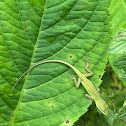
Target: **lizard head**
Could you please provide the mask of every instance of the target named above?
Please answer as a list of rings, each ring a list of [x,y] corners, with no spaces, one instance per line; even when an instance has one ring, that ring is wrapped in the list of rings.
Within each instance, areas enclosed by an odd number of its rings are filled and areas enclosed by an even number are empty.
[[[105,115],[107,116],[108,114],[108,108],[109,108],[107,103],[102,99],[99,101],[100,100],[96,101],[95,100],[97,108]]]

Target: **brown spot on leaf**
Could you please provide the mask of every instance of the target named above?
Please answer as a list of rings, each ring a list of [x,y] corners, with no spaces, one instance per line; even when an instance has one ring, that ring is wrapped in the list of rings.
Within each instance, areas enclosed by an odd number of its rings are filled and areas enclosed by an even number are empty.
[[[69,123],[69,120],[67,120],[66,123]]]
[[[101,75],[99,75],[99,80],[101,77]]]

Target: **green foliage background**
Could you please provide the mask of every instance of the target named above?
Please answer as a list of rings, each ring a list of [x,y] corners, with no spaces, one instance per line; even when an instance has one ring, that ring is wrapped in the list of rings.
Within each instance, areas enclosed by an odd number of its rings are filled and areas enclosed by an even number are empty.
[[[110,63],[105,71],[108,56],[108,48],[113,36],[120,32],[121,27],[124,28],[126,24],[124,23],[125,5],[126,1],[104,0],[54,0],[56,1],[48,0],[1,0],[0,3],[0,126],[58,126],[85,125],[92,126],[97,124],[97,126],[102,124],[103,126],[120,124],[125,125],[125,109],[122,105],[125,98],[125,90],[121,83],[121,81],[125,87],[125,81],[123,78],[119,81],[116,75],[120,73],[118,66],[114,65],[115,59],[111,57],[116,55],[111,54],[109,58]],[[72,74],[77,78],[74,72],[69,67],[59,63],[48,63],[38,66],[30,71],[22,78],[16,86],[12,94],[10,92],[14,84],[21,75],[29,68],[39,62],[51,59],[56,59],[65,61],[73,65],[83,73],[86,73],[84,66],[87,55],[90,60],[90,65],[89,67],[94,74],[91,78],[90,76],[89,79],[97,89],[103,83],[100,91],[102,97],[106,100],[110,107],[109,116],[105,117],[96,107],[94,103],[90,106],[88,99],[85,97],[86,91],[81,85],[77,90],[74,83],[75,82],[69,80],[64,73]],[[116,11],[119,6],[124,7],[118,11],[119,18],[118,19]],[[125,68],[121,68],[123,72],[125,72]],[[119,100],[121,96],[123,99]],[[111,17],[110,11],[112,13]],[[103,79],[101,79],[103,75]]]

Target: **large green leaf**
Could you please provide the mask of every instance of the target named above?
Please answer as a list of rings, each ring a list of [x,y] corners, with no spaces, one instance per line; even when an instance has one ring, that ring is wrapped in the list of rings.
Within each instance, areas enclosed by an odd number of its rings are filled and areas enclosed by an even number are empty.
[[[97,89],[101,83],[100,77],[103,75],[106,65],[108,56],[107,51],[111,33],[110,26],[110,15],[108,10],[109,0],[66,0],[54,0],[56,1],[48,0],[2,0],[0,3],[0,125],[3,126],[25,126],[35,126],[42,125],[40,126],[72,125],[82,115],[88,110],[89,105],[88,99],[84,95],[86,92],[82,86],[78,89],[75,88],[74,82],[69,80],[64,73],[75,74],[70,68],[62,64],[56,63],[48,63],[38,66],[30,71],[27,75],[22,78],[19,82],[11,95],[10,94],[11,89],[16,81],[21,75],[24,72],[29,68],[38,62],[50,59],[56,59],[65,61],[70,63],[73,65],[83,73],[85,73],[84,67],[86,56],[90,59],[90,68],[94,74],[90,79]]]

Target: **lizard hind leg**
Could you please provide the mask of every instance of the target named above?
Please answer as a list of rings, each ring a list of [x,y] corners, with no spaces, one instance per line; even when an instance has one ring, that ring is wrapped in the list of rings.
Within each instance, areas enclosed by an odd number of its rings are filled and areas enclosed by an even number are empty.
[[[89,61],[87,57],[86,56],[85,68],[85,70],[89,73],[84,74],[85,77],[88,77],[93,75],[93,71],[92,73],[91,70],[87,67],[89,67]]]
[[[70,78],[70,80],[74,80],[76,88],[78,88],[80,86],[81,80],[79,77],[77,81],[76,79],[72,74],[72,77],[65,73],[66,76]]]

